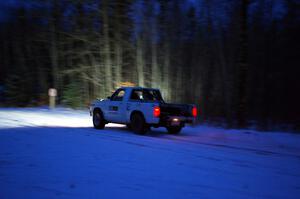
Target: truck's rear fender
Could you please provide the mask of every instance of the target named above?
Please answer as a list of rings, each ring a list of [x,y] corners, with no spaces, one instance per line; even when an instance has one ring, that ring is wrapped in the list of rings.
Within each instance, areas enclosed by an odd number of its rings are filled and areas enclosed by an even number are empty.
[[[142,103],[138,104],[132,104],[130,105],[131,110],[127,112],[127,123],[130,123],[130,119],[132,114],[137,112],[141,114],[142,114],[145,119],[146,123],[151,124],[157,124],[159,123],[159,119],[158,117],[154,117],[153,112],[155,106],[158,106],[158,103],[157,105],[153,103]]]
[[[131,117],[135,114],[140,114],[142,117],[143,115],[143,117],[145,120],[146,122],[146,119],[144,115],[141,111],[137,110],[133,110],[133,112],[132,110],[129,117],[128,124],[131,120]]]

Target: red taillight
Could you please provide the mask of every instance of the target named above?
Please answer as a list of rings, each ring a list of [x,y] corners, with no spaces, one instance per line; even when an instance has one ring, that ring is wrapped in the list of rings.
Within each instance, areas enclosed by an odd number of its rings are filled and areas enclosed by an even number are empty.
[[[192,109],[192,115],[193,117],[197,117],[197,108],[194,106]]]
[[[153,113],[154,117],[159,117],[160,115],[160,107],[156,106],[155,108],[154,106]]]

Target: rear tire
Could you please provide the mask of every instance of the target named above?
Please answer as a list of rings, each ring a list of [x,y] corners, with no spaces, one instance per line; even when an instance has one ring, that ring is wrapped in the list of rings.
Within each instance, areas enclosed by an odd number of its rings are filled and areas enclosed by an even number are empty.
[[[181,126],[177,127],[178,126],[172,127],[173,126],[169,127],[166,127],[168,131],[169,134],[179,134],[182,128]]]
[[[130,122],[130,126],[133,131],[138,134],[143,135],[149,130],[149,128],[145,121],[145,120],[142,114],[138,113],[134,113],[131,117]]]
[[[93,114],[93,122],[94,128],[99,129],[103,129],[105,126],[105,122],[102,111],[100,110],[95,110]]]

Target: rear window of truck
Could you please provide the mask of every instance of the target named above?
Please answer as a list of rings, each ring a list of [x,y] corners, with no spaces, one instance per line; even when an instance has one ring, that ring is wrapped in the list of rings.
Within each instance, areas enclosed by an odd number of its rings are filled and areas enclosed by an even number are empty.
[[[131,94],[130,100],[134,100],[148,102],[158,102],[162,101],[162,98],[160,92],[158,90],[142,89],[134,89]]]

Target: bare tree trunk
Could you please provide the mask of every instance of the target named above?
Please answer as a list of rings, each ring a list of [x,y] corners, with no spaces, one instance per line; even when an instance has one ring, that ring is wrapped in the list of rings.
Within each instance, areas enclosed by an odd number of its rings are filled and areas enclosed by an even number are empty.
[[[183,96],[183,90],[182,92],[183,84],[183,71],[181,66],[179,65],[177,66],[176,75],[176,100],[177,102],[181,102],[183,99],[182,100]]]
[[[145,86],[144,79],[144,58],[143,47],[144,47],[142,38],[139,36],[137,39],[136,56],[136,62],[137,72],[138,82],[138,86],[144,87]]]
[[[231,105],[232,105],[230,100],[232,95],[232,89],[230,89],[231,82],[230,79],[228,69],[228,64],[225,57],[225,51],[226,49],[224,45],[224,40],[221,38],[220,37],[217,41],[216,50],[219,56],[219,64],[221,73],[221,77],[222,95],[223,99],[225,103],[224,104],[224,108],[226,123],[229,129],[232,125],[232,114]],[[218,30],[221,32],[222,30],[223,29]]]
[[[52,86],[57,89],[58,89],[58,94],[60,94],[60,83],[58,61],[58,46],[57,30],[58,16],[61,13],[57,13],[59,12],[58,5],[58,1],[56,0],[51,1],[51,2],[53,5],[50,21],[50,49],[51,69],[53,81],[53,85]]]
[[[99,98],[100,96],[100,86],[98,86],[102,83],[100,83],[101,79],[103,82],[103,77],[101,73],[100,72],[99,64],[97,62],[92,52],[90,53],[89,54],[90,62],[92,66],[92,75],[93,83],[92,81],[93,85],[93,97]]]
[[[58,89],[59,85],[59,79],[58,74],[59,76],[58,69],[58,58],[57,39],[56,35],[55,28],[54,24],[51,25],[50,40],[50,53],[51,63],[51,67],[53,82],[53,87],[57,89]]]
[[[106,89],[105,91],[106,95],[110,95],[113,90],[112,85],[112,73],[111,54],[111,49],[110,42],[109,29],[108,10],[109,6],[108,5],[109,1],[108,0],[104,0],[103,3],[102,15],[103,25],[103,39],[104,47],[103,51],[104,57],[105,77],[105,81]]]
[[[115,53],[115,79],[114,83],[115,87],[122,82],[122,58],[123,60],[122,55],[123,57],[121,42],[121,36],[119,32],[117,30],[116,34],[115,43],[114,41]]]
[[[163,69],[163,73],[162,77],[163,86],[164,96],[167,101],[170,100],[170,87],[169,83],[170,69],[170,54],[169,41],[165,41],[164,48]]]
[[[240,11],[240,21],[241,19],[240,26],[239,47],[240,48],[239,52],[238,67],[239,72],[238,79],[238,100],[237,117],[238,127],[242,128],[246,127],[246,104],[246,88],[247,84],[248,62],[248,35],[247,33],[248,29],[247,25],[248,21],[248,10],[249,0],[242,0]]]
[[[151,77],[151,84],[153,88],[157,88],[159,86],[158,81],[162,78],[160,78],[158,66],[157,53],[157,47],[155,39],[157,36],[156,20],[154,20],[152,26],[152,31],[151,52],[151,66],[152,70]]]

